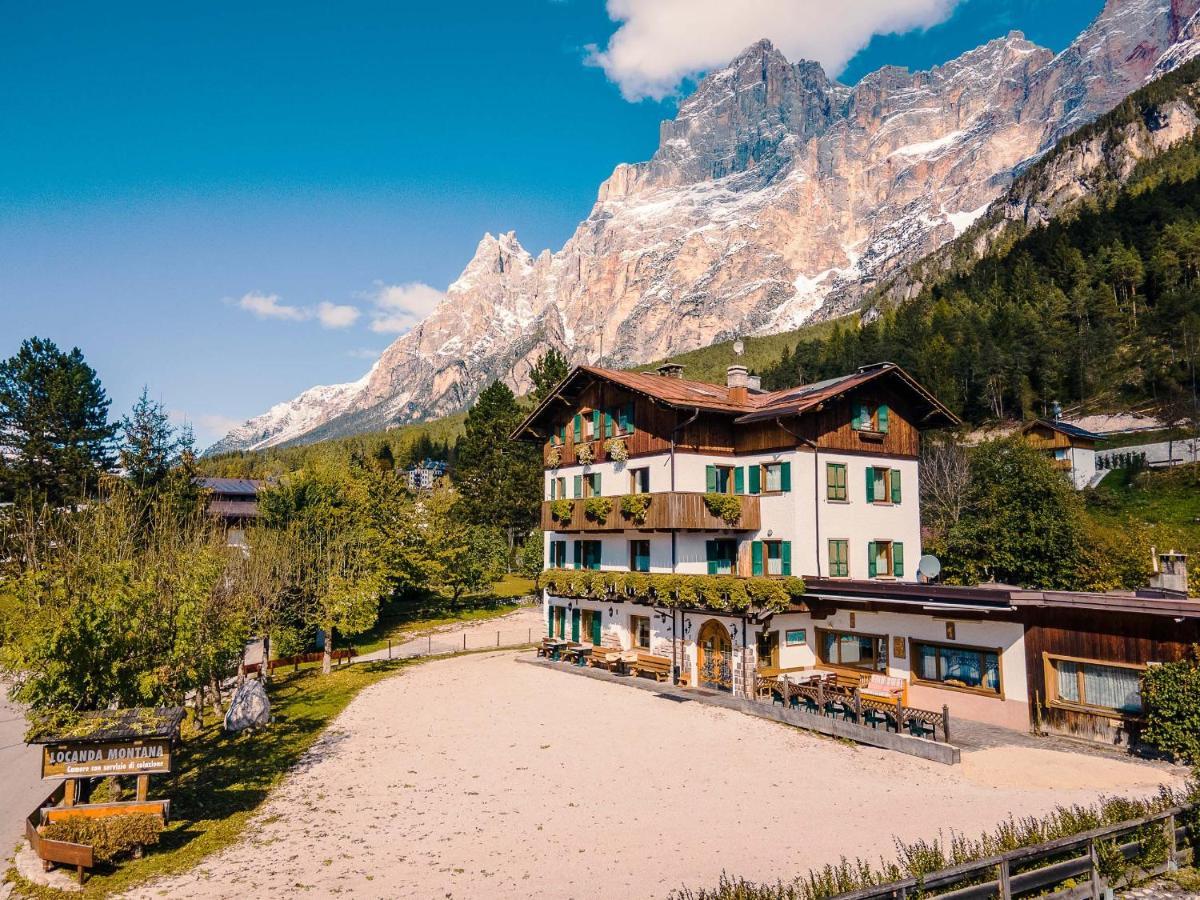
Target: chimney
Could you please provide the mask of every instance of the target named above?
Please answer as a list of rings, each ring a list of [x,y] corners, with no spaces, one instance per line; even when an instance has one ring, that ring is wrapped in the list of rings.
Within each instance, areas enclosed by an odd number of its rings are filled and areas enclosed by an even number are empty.
[[[1157,555],[1154,564],[1155,571],[1150,580],[1151,587],[1163,590],[1181,593],[1187,597],[1188,588],[1187,555],[1181,552],[1172,550]]]
[[[683,375],[684,366],[676,363],[665,363],[657,368],[658,374],[663,377],[682,379]]]
[[[748,387],[750,391],[759,392],[762,390],[761,385],[761,376],[757,375],[748,375],[747,377]]]
[[[747,367],[740,365],[732,365],[727,368],[727,386],[729,390],[729,398],[731,402],[739,404],[746,404],[748,400],[749,377]]]

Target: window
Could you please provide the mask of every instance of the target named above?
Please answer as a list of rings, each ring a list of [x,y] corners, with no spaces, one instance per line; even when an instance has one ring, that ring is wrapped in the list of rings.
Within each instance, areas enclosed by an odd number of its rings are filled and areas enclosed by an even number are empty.
[[[902,577],[904,573],[903,543],[886,541],[873,541],[868,544],[868,577]]]
[[[749,493],[754,494],[778,492],[787,492],[791,490],[791,479],[790,462],[778,462],[749,466]],[[737,494],[742,492],[740,482],[735,474],[735,485]]]
[[[986,649],[914,641],[912,646],[913,666],[913,676],[919,681],[969,689],[1000,696],[1001,690],[999,659],[999,651]]]
[[[633,646],[636,649],[650,650],[650,621],[649,617],[641,616],[630,616],[630,629]]]
[[[597,570],[601,568],[601,542],[593,540],[576,540],[574,544],[574,568],[578,568]]]
[[[757,636],[757,644],[756,651],[759,666],[779,667],[779,633],[776,629],[772,631],[759,632]]]
[[[739,494],[744,492],[743,480],[744,476],[744,469],[740,467],[709,465],[706,469],[706,489],[708,493]]]
[[[792,575],[791,541],[752,541],[751,546],[751,574],[755,576],[783,576]]]
[[[878,467],[866,467],[866,496],[867,502],[884,504],[900,504],[902,495],[900,470],[887,469]]]
[[[574,475],[574,496],[577,498],[584,498],[602,495],[601,484],[601,473],[596,472],[585,475]]]
[[[711,540],[706,542],[706,555],[709,574],[733,574],[736,563],[737,545],[734,540]]]
[[[649,572],[650,568],[650,541],[644,540],[632,540],[629,542],[630,552],[630,558],[629,569],[633,572]]]
[[[867,635],[845,632],[819,630],[818,650],[821,661],[827,664],[886,673],[888,667],[887,636]]]
[[[1087,707],[1105,711],[1135,714],[1142,712],[1140,685],[1143,666],[1111,664],[1078,659],[1056,657],[1045,655],[1047,691],[1055,703]]]
[[[648,467],[642,467],[640,468],[634,468],[629,470],[630,482],[630,493],[648,493],[650,490],[650,471]]]
[[[826,467],[827,483],[827,499],[834,501],[847,501],[848,497],[846,476],[847,468],[844,463],[827,463]]]
[[[830,539],[828,543],[829,559],[829,577],[849,577],[848,556],[848,539]]]
[[[854,403],[852,410],[852,427],[855,431],[879,434],[887,434],[889,427],[889,408],[884,404],[874,407],[861,403]]]
[[[554,477],[550,479],[550,499],[552,500],[566,497],[566,481],[565,477]]]
[[[549,563],[551,568],[566,568],[566,541],[558,540],[550,541],[550,556]]]

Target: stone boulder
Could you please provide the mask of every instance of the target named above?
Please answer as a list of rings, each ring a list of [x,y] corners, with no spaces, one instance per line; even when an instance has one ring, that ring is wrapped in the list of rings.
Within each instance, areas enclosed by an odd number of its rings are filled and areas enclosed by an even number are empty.
[[[236,732],[248,728],[264,726],[270,722],[270,701],[262,681],[255,679],[247,679],[235,690],[225,717],[224,724],[225,731]]]

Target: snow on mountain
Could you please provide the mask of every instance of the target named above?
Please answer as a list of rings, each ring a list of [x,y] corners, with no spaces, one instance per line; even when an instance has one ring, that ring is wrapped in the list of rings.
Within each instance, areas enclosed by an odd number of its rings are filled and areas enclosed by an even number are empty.
[[[353,384],[313,389],[236,429],[211,450],[257,447],[401,424],[462,409],[494,378],[526,391],[530,365],[549,346],[577,361],[635,364],[743,334],[779,331],[853,310],[873,286],[963,232],[1007,188],[1016,173],[1046,152],[1059,138],[1111,108],[1132,90],[1198,52],[1197,0],[1110,0],[1101,14],[1067,49],[1056,55],[1013,32],[926,72],[884,66],[851,87],[829,80],[816,62],[790,63],[765,39],[745,50],[726,67],[707,76],[661,128],[659,149],[647,162],[619,165],[599,189],[595,206],[560,251],[532,256],[511,233],[484,237],[470,262],[432,315],[392,344],[364,379]]]

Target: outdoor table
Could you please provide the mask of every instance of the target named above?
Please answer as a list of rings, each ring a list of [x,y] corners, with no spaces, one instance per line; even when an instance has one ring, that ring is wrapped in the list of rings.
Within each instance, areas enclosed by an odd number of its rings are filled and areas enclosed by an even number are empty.
[[[561,639],[546,641],[550,651],[551,659],[556,661],[560,660],[563,648],[567,646],[569,642]]]
[[[621,674],[629,674],[629,664],[637,662],[637,653],[632,651],[625,651],[620,656],[617,662],[618,668]]]

